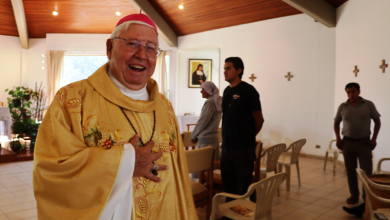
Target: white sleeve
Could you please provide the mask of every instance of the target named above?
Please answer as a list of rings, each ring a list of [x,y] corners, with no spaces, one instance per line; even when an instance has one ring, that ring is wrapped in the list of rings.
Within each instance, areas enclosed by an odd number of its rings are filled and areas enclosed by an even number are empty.
[[[135,151],[133,146],[129,143],[124,145],[124,152],[121,165],[120,166],[116,180],[109,199],[105,207],[101,216],[100,215],[100,220],[106,220],[117,219],[117,217],[121,217],[123,219],[131,219],[132,203],[133,200],[132,195],[132,179],[134,171],[135,163]]]

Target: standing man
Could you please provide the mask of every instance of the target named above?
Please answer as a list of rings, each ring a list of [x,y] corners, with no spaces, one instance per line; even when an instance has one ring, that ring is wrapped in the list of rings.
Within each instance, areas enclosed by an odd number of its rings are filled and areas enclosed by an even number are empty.
[[[374,150],[377,144],[376,141],[381,125],[380,119],[380,115],[372,102],[364,99],[360,96],[360,86],[356,83],[350,83],[346,85],[345,90],[348,96],[348,100],[340,105],[336,114],[334,121],[334,129],[337,140],[337,147],[343,152],[348,181],[349,188],[351,195],[347,200],[347,204],[354,204],[358,202],[359,196],[358,181],[356,171],[358,161],[361,169],[365,171],[367,175],[372,174],[373,167],[372,160],[372,150]],[[371,139],[370,138],[371,133],[370,129],[371,119],[375,122],[374,133]],[[343,140],[340,136],[340,122],[343,121],[343,128],[342,130]],[[364,205],[361,213],[362,215],[364,211]],[[343,208],[348,212],[349,208]],[[365,195],[363,191],[363,200]]]
[[[221,160],[221,172],[224,190],[229,193],[242,195],[246,193],[249,185],[253,183],[254,162],[256,159],[255,148],[256,150],[256,136],[261,129],[264,122],[259,95],[255,88],[251,85],[241,80],[244,69],[243,61],[238,57],[230,57],[225,60],[224,70],[225,80],[229,82],[230,86],[225,89],[223,94],[222,109],[223,113],[222,130],[222,139],[223,137]],[[254,201],[255,194],[250,198]]]
[[[87,79],[69,84],[58,91],[45,116],[39,130],[34,158],[33,181],[34,194],[37,202],[38,219],[47,219],[66,220],[70,219],[87,220],[128,220],[132,219],[155,220],[197,220],[189,179],[186,159],[179,129],[171,103],[159,91],[157,83],[151,77],[155,71],[156,60],[160,53],[156,24],[147,16],[142,14],[134,14],[123,17],[114,29],[111,36],[106,42],[106,50],[109,61],[101,67]]]

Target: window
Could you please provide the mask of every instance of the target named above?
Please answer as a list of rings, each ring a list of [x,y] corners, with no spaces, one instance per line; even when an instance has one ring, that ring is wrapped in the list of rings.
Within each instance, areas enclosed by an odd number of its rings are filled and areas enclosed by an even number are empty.
[[[63,76],[61,80],[61,87],[74,82],[81,80],[86,79],[91,75],[99,68],[103,65],[108,62],[107,56],[99,55],[90,56],[70,55],[65,55],[64,60],[64,72]]]

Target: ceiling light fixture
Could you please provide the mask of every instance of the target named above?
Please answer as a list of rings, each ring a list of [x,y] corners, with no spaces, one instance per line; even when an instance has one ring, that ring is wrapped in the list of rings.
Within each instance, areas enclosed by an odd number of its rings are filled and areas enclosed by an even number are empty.
[[[42,61],[42,63],[45,63],[45,61]]]
[[[122,14],[120,11],[116,11],[115,13],[118,17],[119,16]]]
[[[45,57],[45,54],[42,54],[42,57]]]
[[[184,9],[184,6],[183,5],[179,5],[179,9]]]
[[[55,16],[57,16],[59,14],[58,11],[54,11],[51,13]]]
[[[42,67],[42,70],[46,69],[44,68],[46,67]]]

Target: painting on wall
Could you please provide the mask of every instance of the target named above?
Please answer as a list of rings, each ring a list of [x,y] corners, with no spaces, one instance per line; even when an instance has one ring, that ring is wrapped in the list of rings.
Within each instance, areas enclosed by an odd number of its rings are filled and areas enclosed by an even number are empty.
[[[199,88],[202,83],[207,81],[211,81],[212,77],[212,60],[210,59],[189,59],[189,88]]]

